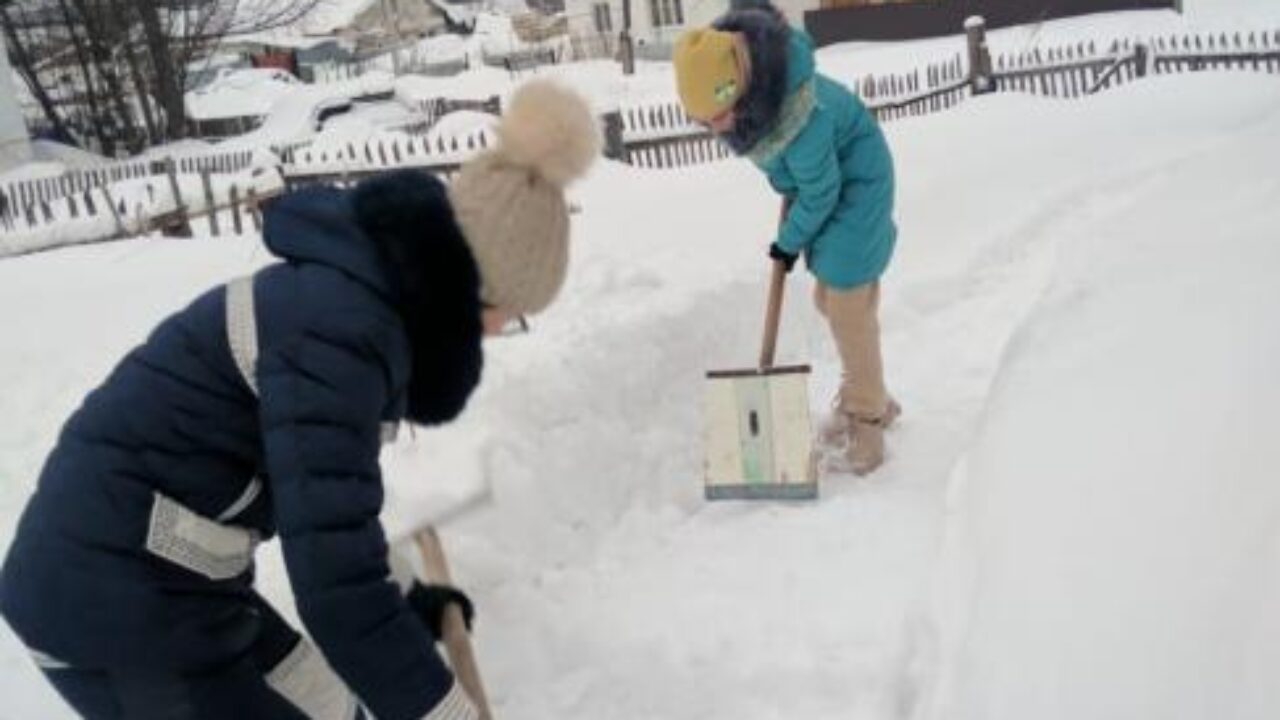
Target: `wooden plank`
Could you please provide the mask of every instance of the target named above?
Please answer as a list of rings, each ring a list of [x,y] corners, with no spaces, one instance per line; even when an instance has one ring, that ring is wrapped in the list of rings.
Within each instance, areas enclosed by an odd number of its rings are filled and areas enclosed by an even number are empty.
[[[704,481],[708,487],[720,485],[734,485],[742,482],[740,471],[742,466],[741,449],[737,438],[738,418],[738,403],[734,381],[730,379],[707,381],[704,397],[705,432],[704,437]]]
[[[118,209],[115,202],[111,196],[110,191],[108,186],[104,185],[101,189],[105,204],[112,216],[115,228],[115,237],[124,236],[125,229],[122,217],[122,211]]]
[[[216,237],[220,237],[220,230],[218,220],[218,215],[213,191],[210,171],[206,168],[200,174],[211,236]]]
[[[252,220],[255,231],[261,231],[262,225],[261,211],[257,202],[256,191],[252,186],[247,190],[248,211]]]
[[[777,475],[772,441],[774,432],[771,395],[767,381],[762,378],[741,378],[734,381],[738,407],[736,419],[742,460],[740,479],[746,484],[774,483]]]
[[[181,237],[192,237],[192,232],[188,215],[188,208],[183,198],[180,185],[177,180],[176,165],[172,158],[167,158],[163,165],[171,195],[175,203],[175,209],[172,216],[173,222],[162,228],[165,235]]]
[[[232,184],[229,194],[229,198],[233,232],[237,237],[243,233],[242,219],[240,212],[240,205],[239,190],[237,185]]]
[[[812,433],[808,397],[808,373],[803,374],[773,375],[767,377],[772,412],[774,473],[775,481],[782,485],[813,484],[816,479],[811,455],[812,445]]]

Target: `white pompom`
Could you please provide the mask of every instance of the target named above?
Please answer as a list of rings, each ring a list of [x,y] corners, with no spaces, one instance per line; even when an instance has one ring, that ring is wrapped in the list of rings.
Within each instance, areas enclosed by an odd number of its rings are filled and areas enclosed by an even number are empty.
[[[577,93],[557,83],[546,80],[534,80],[519,88],[512,98],[497,130],[500,140],[500,151],[507,160],[532,169],[548,181],[563,188],[587,171],[601,151],[602,140],[600,128],[586,101]]]

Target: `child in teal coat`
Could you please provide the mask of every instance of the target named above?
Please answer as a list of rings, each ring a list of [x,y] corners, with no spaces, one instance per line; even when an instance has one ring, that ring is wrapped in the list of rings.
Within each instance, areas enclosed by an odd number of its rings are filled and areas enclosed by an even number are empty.
[[[890,150],[875,119],[859,98],[839,83],[816,72],[812,44],[806,33],[791,28],[775,7],[754,3],[733,9],[710,28],[688,31],[678,42],[674,58],[679,94],[688,114],[712,128],[736,153],[749,159],[765,173],[772,187],[784,197],[784,216],[768,254],[791,270],[800,254],[816,280],[815,302],[827,319],[842,360],[843,376],[835,411],[820,432],[822,443],[843,446],[852,470],[863,475],[884,462],[883,432],[901,411],[885,389],[878,326],[879,282],[891,259],[898,234],[893,220],[894,172]]]

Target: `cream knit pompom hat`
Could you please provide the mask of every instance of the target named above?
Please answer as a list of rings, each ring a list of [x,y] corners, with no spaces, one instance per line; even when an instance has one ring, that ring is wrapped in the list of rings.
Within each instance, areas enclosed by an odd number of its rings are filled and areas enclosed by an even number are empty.
[[[450,202],[480,270],[483,302],[516,313],[529,314],[541,311],[552,302],[564,281],[568,266],[569,217],[564,188],[587,171],[601,150],[601,132],[587,102],[573,91],[551,81],[537,80],[525,84],[514,94],[497,128],[498,146],[464,163],[449,187]]]

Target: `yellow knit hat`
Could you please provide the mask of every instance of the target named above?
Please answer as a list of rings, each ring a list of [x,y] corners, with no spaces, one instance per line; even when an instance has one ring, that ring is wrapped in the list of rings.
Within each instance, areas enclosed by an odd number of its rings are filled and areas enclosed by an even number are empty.
[[[678,92],[686,112],[694,119],[708,121],[731,109],[746,90],[746,82],[738,56],[739,48],[733,33],[707,28],[698,28],[686,32],[678,39],[673,56]]]

